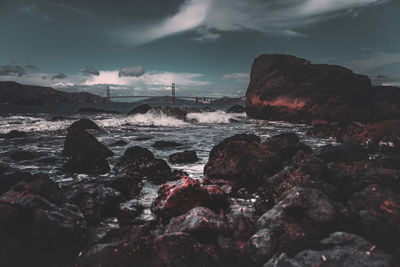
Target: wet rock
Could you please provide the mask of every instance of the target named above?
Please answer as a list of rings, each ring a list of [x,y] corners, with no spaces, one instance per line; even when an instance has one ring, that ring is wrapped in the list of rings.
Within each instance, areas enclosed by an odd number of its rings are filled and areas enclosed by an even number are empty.
[[[138,222],[134,220],[143,212],[144,208],[144,207],[140,205],[136,202],[129,201],[121,204],[118,212],[117,215],[116,214],[119,224],[119,226],[122,227],[131,226]]]
[[[161,106],[163,107],[152,107],[150,111],[154,114],[159,115],[163,115],[175,118],[180,120],[184,120],[186,117],[187,113],[179,108],[175,107],[165,106]]]
[[[151,146],[158,149],[165,149],[178,147],[183,146],[183,144],[173,141],[157,141]]]
[[[83,213],[86,220],[89,224],[94,224],[99,222],[104,219],[116,216],[118,212],[119,208],[119,204],[125,200],[120,193],[116,190],[112,188],[106,186],[98,182],[86,183],[79,182],[75,184],[73,184],[70,188],[66,188],[66,200],[70,203],[76,205],[81,211]]]
[[[31,160],[37,157],[35,154],[29,151],[16,151],[12,153],[11,153],[9,157],[13,160],[18,162],[20,161]]]
[[[170,233],[183,232],[189,233],[201,241],[206,241],[210,242],[215,241],[217,234],[227,234],[227,227],[223,219],[210,209],[203,207],[195,207],[186,213],[178,217],[172,218],[166,228],[166,233]]]
[[[94,151],[84,151],[68,159],[64,164],[62,170],[67,173],[72,173],[89,174],[94,175],[105,174],[110,172],[110,166],[108,162],[105,158],[98,154]]]
[[[250,83],[246,93],[246,112],[249,117],[268,120],[279,120],[297,122],[309,122],[313,119],[319,119],[327,121],[369,121],[373,112],[373,105],[375,93],[367,76],[355,74],[350,70],[339,66],[312,64],[307,60],[287,55],[262,55],[254,60],[251,72]]]
[[[140,105],[134,108],[130,111],[126,114],[128,115],[143,114],[144,114],[148,112],[151,108],[148,104],[144,104]]]
[[[350,209],[359,216],[361,224],[358,230],[367,238],[376,242],[379,246],[387,251],[391,251],[393,255],[399,255],[400,247],[398,240],[398,236],[400,236],[400,193],[388,188],[376,184],[372,184],[362,190],[353,194],[349,197],[348,204]]]
[[[130,199],[138,195],[140,192],[142,188],[142,183],[141,178],[138,174],[133,176],[122,176],[114,178],[111,179],[105,182],[106,185],[115,189],[119,191],[126,199]]]
[[[9,139],[19,138],[23,138],[26,137],[27,134],[24,132],[16,130],[13,130],[8,133],[1,136],[1,137]]]
[[[138,266],[153,266],[150,264],[151,258],[150,249],[151,251],[152,237],[144,226],[135,226],[126,234],[124,230],[121,236],[119,235],[105,243],[96,244],[84,251],[77,261],[76,265],[80,267],[90,267],[94,266],[111,267],[128,267],[133,265]]]
[[[263,144],[267,146],[270,151],[278,154],[280,158],[284,161],[289,161],[298,152],[302,150],[310,154],[312,151],[310,147],[300,142],[299,137],[294,133],[281,133],[283,134],[276,135],[266,140]]]
[[[76,130],[99,130],[100,128],[98,125],[91,120],[89,119],[81,119],[79,120],[74,122],[68,127],[67,131]]]
[[[269,260],[263,267],[288,267],[311,266],[347,266],[362,267],[372,266],[393,267],[398,265],[391,256],[385,253],[374,245],[361,237],[355,235],[342,232],[334,232],[327,238],[321,241],[318,249],[308,249],[300,252],[292,256],[283,253]]]
[[[223,204],[219,201],[211,201],[216,199],[212,198],[206,187],[202,186],[200,182],[187,177],[180,180],[163,184],[158,191],[158,195],[152,204],[151,209],[157,216],[168,219],[172,217],[181,215],[196,207],[206,207],[216,211],[217,211],[225,206],[218,206]]]
[[[244,187],[248,189],[253,190],[259,185],[263,176],[268,175],[272,175],[278,172],[282,169],[282,164],[280,159],[273,153],[268,150],[268,147],[256,141],[258,139],[256,136],[248,135],[237,135],[223,141],[211,150],[209,159],[204,168],[204,173],[208,180],[212,182],[212,179],[223,179],[233,181],[236,185]]]
[[[76,256],[87,242],[87,234],[86,225],[82,215],[75,206],[63,204],[62,194],[58,186],[47,177],[42,176],[32,181],[28,181],[17,184],[9,191],[0,197],[0,234],[2,237],[0,241],[0,246],[2,249],[0,255],[0,266],[65,266],[71,264]]]
[[[119,146],[126,146],[128,143],[126,141],[122,140],[119,140],[115,142],[110,145],[115,147]]]
[[[280,201],[283,193],[297,187],[309,187],[319,189],[329,196],[334,198],[339,197],[338,189],[323,179],[329,176],[327,165],[322,160],[318,159],[307,153],[300,151],[293,159],[293,164],[288,168],[273,176],[264,178],[261,186],[258,190],[259,195],[265,197],[267,200],[271,200],[275,202]]]
[[[155,266],[188,266],[213,266],[215,262],[211,255],[208,254],[206,249],[195,240],[190,234],[186,233],[169,233],[161,236],[155,239],[153,247],[152,252],[153,261]]]
[[[9,173],[4,173],[0,175],[0,195],[1,195],[6,192],[10,189],[15,185],[23,181],[30,180],[34,179],[34,175],[31,174],[26,172],[13,172]]]
[[[355,161],[368,160],[368,149],[360,144],[360,142],[355,140],[350,140],[338,146],[328,145],[319,148],[312,154],[316,157],[320,158],[326,162],[350,162]]]
[[[201,109],[203,112],[215,112],[216,110],[208,106]]]
[[[289,253],[295,251],[297,251],[312,244],[315,240],[323,237],[333,230],[340,230],[343,226],[340,222],[340,211],[336,206],[327,196],[317,189],[305,188],[301,188],[287,192],[285,198],[259,218],[257,222],[257,227],[258,231],[248,240],[246,247],[246,252],[253,261],[260,263],[264,262],[277,252],[283,250]]]
[[[197,156],[196,151],[183,151],[185,152],[181,152],[175,153],[169,156],[169,162],[172,163],[193,163],[199,161],[199,159]]]
[[[11,171],[12,170],[11,167],[4,163],[1,163],[0,161],[0,178],[2,174],[3,175]]]
[[[245,111],[245,107],[244,107],[240,105],[235,105],[231,107],[227,110],[227,113],[244,113]]]
[[[255,208],[252,204],[250,200],[230,199],[231,204],[228,211],[226,215],[227,224],[230,232],[235,241],[243,246],[247,241],[254,233],[256,229],[256,222],[258,217],[255,213]]]
[[[93,155],[97,155],[96,157],[106,158],[114,155],[113,152],[97,140],[97,138],[91,134],[83,130],[70,130],[67,134],[64,144],[63,155],[66,156],[77,156],[80,154],[88,154],[88,156]]]
[[[161,183],[170,179],[171,179],[171,170],[167,163],[163,160],[155,158],[152,152],[148,149],[137,146],[134,146],[127,149],[122,157],[117,162],[114,169],[119,173],[124,173],[129,176],[134,176],[138,173],[144,179],[148,179],[156,183]]]

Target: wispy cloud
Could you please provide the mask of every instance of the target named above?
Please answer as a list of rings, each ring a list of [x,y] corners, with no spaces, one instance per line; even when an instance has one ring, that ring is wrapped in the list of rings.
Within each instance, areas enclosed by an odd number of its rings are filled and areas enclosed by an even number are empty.
[[[81,72],[86,74],[98,76],[99,75],[99,71],[95,68],[92,66],[87,66],[87,67],[81,70]]]
[[[377,52],[362,59],[354,60],[349,63],[350,67],[357,71],[362,72],[369,73],[367,72],[375,71],[378,69],[388,65],[395,64],[400,64],[400,53]]]
[[[227,73],[229,74],[224,74],[222,77],[223,80],[234,80],[241,83],[248,82],[250,78],[250,74],[248,73]]]
[[[361,9],[374,4],[378,4],[390,1],[391,0],[271,0],[267,1],[263,0],[186,0],[176,14],[161,21],[158,21],[148,25],[136,26],[122,32],[120,36],[123,40],[133,46],[147,43],[171,35],[193,30],[199,35],[194,39],[201,42],[216,40],[220,37],[221,32],[256,31],[266,34],[277,34],[289,36],[301,36],[302,34],[296,31],[303,27],[312,24],[351,12],[356,13]]]
[[[38,5],[37,4],[33,4],[31,5],[27,5],[19,8],[20,11],[33,17],[35,17],[43,20],[50,21],[53,19],[45,13],[40,10]]]
[[[119,70],[119,77],[138,77],[143,75],[144,73],[145,75],[145,70],[143,66],[141,65],[133,65],[135,66],[123,67]]]

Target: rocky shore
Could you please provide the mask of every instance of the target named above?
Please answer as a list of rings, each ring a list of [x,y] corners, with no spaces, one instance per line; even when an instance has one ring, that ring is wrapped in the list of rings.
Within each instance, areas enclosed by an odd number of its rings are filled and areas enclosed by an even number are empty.
[[[128,147],[111,171],[107,159],[113,153],[94,136],[100,128],[91,120],[78,120],[68,128],[63,151],[65,157],[64,172],[88,173],[98,177],[58,185],[48,175],[16,172],[4,165],[0,166],[0,220],[1,242],[0,266],[240,266],[399,266],[400,206],[400,174],[397,162],[388,160],[399,154],[398,142],[388,146],[377,134],[374,142],[365,143],[351,139],[338,146],[325,146],[314,150],[302,143],[295,133],[284,133],[264,140],[253,134],[235,135],[222,141],[212,149],[204,171],[204,179],[193,179],[183,172],[172,170],[166,161],[156,158],[150,150],[137,146]],[[127,203],[141,192],[143,181],[159,185],[158,195],[150,207],[155,219],[147,221],[139,219],[143,208],[135,202]],[[171,155],[171,159],[186,157],[190,160],[194,157],[193,152],[187,151],[177,155]],[[105,178],[99,175],[109,172],[113,174]],[[8,138],[20,138],[14,133]]]
[[[250,117],[272,120],[309,123],[308,134],[319,137],[332,136],[339,141],[337,145],[327,145],[312,149],[293,132],[283,132],[265,139],[251,133],[233,135],[216,144],[211,150],[204,168],[204,179],[194,179],[182,170],[173,169],[166,160],[157,157],[154,151],[178,148],[181,152],[169,154],[169,163],[198,161],[196,151],[186,150],[184,144],[168,140],[154,142],[149,149],[138,145],[128,146],[113,165],[109,161],[114,154],[97,136],[103,129],[89,119],[76,120],[65,132],[62,172],[89,175],[86,179],[74,179],[60,184],[46,174],[34,174],[17,171],[6,165],[0,166],[0,266],[251,266],[291,267],[306,266],[400,266],[400,122],[398,102],[394,101],[397,91],[391,88],[393,96],[382,88],[372,87],[367,77],[355,74],[349,70],[338,66],[314,65],[305,60],[283,55],[265,55],[258,58],[253,65],[247,100],[246,111]],[[153,107],[142,105],[132,110],[129,114],[144,114],[149,111],[162,114],[181,120],[187,120],[187,111],[174,107]],[[144,220],[142,214],[146,207],[135,201],[148,183],[157,188],[157,195],[149,206],[152,218]],[[11,139],[24,138],[24,133],[14,131],[0,137]],[[120,139],[112,145],[124,147],[126,143]],[[15,158],[35,157],[21,152]],[[230,112],[242,111],[236,106]]]

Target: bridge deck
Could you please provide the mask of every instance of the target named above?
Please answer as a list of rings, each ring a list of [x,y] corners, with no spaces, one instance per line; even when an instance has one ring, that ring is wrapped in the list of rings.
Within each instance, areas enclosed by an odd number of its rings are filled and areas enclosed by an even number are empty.
[[[160,97],[172,97],[170,96],[147,96],[143,95],[145,96],[111,96],[108,98],[143,98]],[[202,98],[209,99],[219,99],[219,97],[206,97],[200,96],[202,97],[186,96],[175,96],[175,98],[193,99],[204,99]]]

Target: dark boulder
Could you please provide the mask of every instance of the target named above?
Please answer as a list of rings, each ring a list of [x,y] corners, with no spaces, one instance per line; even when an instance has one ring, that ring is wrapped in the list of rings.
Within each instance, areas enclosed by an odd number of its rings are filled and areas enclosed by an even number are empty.
[[[250,81],[246,94],[246,112],[249,117],[268,120],[279,120],[299,122],[310,122],[314,119],[321,119],[327,121],[369,121],[372,116],[375,93],[367,76],[355,74],[350,70],[339,66],[316,64],[312,64],[307,60],[287,55],[262,55],[254,60],[252,67]]]
[[[300,250],[312,244],[317,240],[325,236],[334,230],[340,230],[344,226],[340,223],[341,211],[327,196],[317,189],[305,188],[300,188],[287,192],[285,198],[259,218],[257,222],[257,227],[258,231],[248,240],[246,247],[246,254],[255,262],[260,263],[264,262],[276,253],[283,250],[289,253]]]
[[[108,148],[98,141],[96,137],[89,133],[83,130],[70,130],[67,134],[64,144],[63,155],[66,156],[75,156],[86,153],[91,155],[95,155],[103,158],[109,157],[113,155],[113,152],[108,149]]]
[[[300,252],[292,256],[283,253],[269,260],[263,267],[288,267],[311,266],[344,266],[365,267],[372,266],[393,267],[398,265],[391,256],[385,253],[373,244],[358,236],[342,232],[334,232],[327,238],[321,241],[317,249],[308,249]]]
[[[310,147],[302,143],[296,133],[289,133],[284,133],[273,136],[267,139],[263,144],[267,146],[270,151],[276,153],[284,161],[290,161],[294,155],[301,150],[306,152],[311,153],[312,151]]]
[[[177,266],[188,267],[192,266],[196,267],[205,266],[215,266],[215,260],[207,249],[197,242],[190,234],[179,232],[177,233],[173,233],[162,235],[154,240],[152,251],[153,266]]]
[[[104,157],[100,155],[95,151],[85,151],[73,156],[66,161],[63,166],[62,170],[67,173],[73,173],[90,174],[94,175],[103,174],[110,172],[110,166],[108,162]]]
[[[330,175],[326,164],[321,160],[305,152],[301,151],[293,159],[293,163],[290,167],[271,177],[267,176],[264,178],[262,184],[258,190],[259,195],[265,198],[273,203],[281,200],[282,195],[287,191],[299,187],[307,187],[319,189],[330,197],[335,198],[339,197],[339,193],[337,188],[326,181],[327,177]]]
[[[244,113],[245,111],[245,107],[244,107],[240,105],[235,105],[231,107],[227,110],[227,113]]]
[[[74,122],[69,126],[67,130],[69,131],[74,130],[99,130],[100,128],[98,125],[91,120],[89,119],[85,119],[85,118]]]
[[[8,133],[1,136],[1,137],[9,139],[19,138],[23,138],[26,137],[27,134],[24,132],[16,130],[13,130]]]
[[[328,163],[331,162],[350,162],[357,161],[368,160],[368,156],[369,152],[367,147],[362,146],[360,142],[356,140],[349,140],[344,143],[340,145],[336,146],[330,145],[323,146],[317,149],[313,154],[314,156],[319,158],[323,160]]]
[[[186,114],[191,113],[200,113],[203,111],[200,108],[196,107],[184,107],[183,106],[182,111],[188,113]]]
[[[148,104],[143,104],[141,105],[140,105],[134,108],[127,113],[127,115],[144,114],[148,112],[151,108]]]
[[[179,108],[178,107],[162,106],[160,107],[155,107],[151,108],[150,112],[154,114],[162,116],[162,115],[172,117],[180,120],[184,120],[186,117],[187,113]]]
[[[66,201],[77,206],[81,211],[84,215],[86,221],[90,224],[94,224],[99,222],[107,218],[112,217],[117,215],[119,208],[119,204],[125,200],[120,193],[116,189],[108,187],[101,183],[97,182],[87,183],[78,182],[65,189]]]
[[[227,232],[227,226],[223,218],[222,218],[213,211],[207,208],[203,207],[195,207],[186,213],[178,217],[172,218],[166,228],[166,233],[170,233],[183,232],[189,233],[197,239],[204,242],[211,242],[215,241],[217,235],[221,234],[226,236]]]
[[[119,141],[116,141],[110,145],[113,146],[117,147],[120,146],[126,146],[128,143],[126,141],[122,140],[117,140]]]
[[[395,191],[391,188],[384,187],[376,184],[371,184],[362,190],[351,195],[348,201],[349,208],[356,214],[357,214],[361,223],[358,229],[362,235],[375,242],[382,248],[393,253],[393,255],[399,255],[400,245],[397,238],[400,236],[400,193]]]
[[[142,188],[142,183],[141,178],[138,174],[133,176],[123,176],[112,178],[111,179],[106,181],[105,183],[106,185],[119,191],[126,199],[130,199],[138,195],[140,192]]]
[[[10,189],[15,185],[23,181],[26,181],[30,180],[35,179],[36,176],[26,172],[13,172],[9,173],[4,173],[0,175],[0,195],[1,195],[6,192]]]
[[[173,141],[157,141],[151,146],[158,149],[166,149],[178,147],[183,146],[183,144]]]
[[[185,152],[181,152],[175,153],[169,156],[169,162],[172,163],[193,163],[199,161],[199,159],[197,156],[196,151],[183,151]]]
[[[1,237],[0,244],[1,249],[0,254],[0,266],[68,266],[72,264],[76,256],[83,248],[87,241],[87,236],[86,224],[82,215],[75,206],[67,204],[63,204],[62,193],[58,186],[47,177],[42,176],[37,179],[17,184],[9,191],[0,197],[0,233]]]
[[[16,151],[12,153],[11,153],[9,157],[13,160],[18,162],[20,161],[31,160],[37,157],[35,154],[29,151]]]
[[[260,183],[263,176],[272,175],[278,172],[282,169],[282,164],[280,159],[273,153],[268,150],[268,147],[258,142],[256,136],[246,135],[242,136],[238,135],[225,140],[216,146],[211,150],[209,159],[204,168],[204,173],[208,180],[212,182],[213,179],[222,179],[234,182],[238,186],[242,186],[248,189],[254,190]]]
[[[216,211],[220,210],[226,206],[226,203],[220,199],[214,197],[216,196],[198,181],[188,177],[186,177],[176,181],[167,183],[162,185],[158,191],[158,195],[152,204],[151,209],[157,216],[168,219],[172,217],[181,215],[196,207],[206,207]],[[226,198],[222,193],[222,198]]]
[[[124,173],[129,176],[134,176],[138,174],[144,179],[148,179],[156,183],[161,183],[170,180],[172,175],[171,169],[167,163],[164,160],[155,158],[153,154],[149,149],[143,148],[139,146],[134,146],[127,149],[122,157],[119,159],[114,168],[118,173]]]

